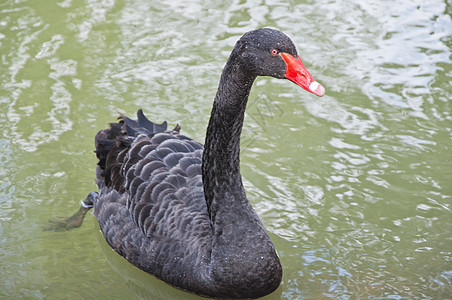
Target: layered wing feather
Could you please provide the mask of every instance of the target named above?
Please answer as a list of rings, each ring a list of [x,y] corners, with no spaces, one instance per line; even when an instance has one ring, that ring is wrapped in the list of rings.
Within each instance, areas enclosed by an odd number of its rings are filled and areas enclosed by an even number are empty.
[[[205,202],[201,174],[201,166],[203,145],[179,133],[180,127],[167,131],[165,123],[159,125],[151,122],[139,111],[137,121],[121,116],[119,123],[110,124],[110,128],[100,131],[96,137],[96,152],[99,159],[97,177],[100,193],[95,205],[95,213],[107,242],[119,253],[131,262],[146,271],[176,285],[182,280],[202,281],[201,263],[207,265],[210,258],[212,232]],[[197,267],[197,275],[189,273]]]

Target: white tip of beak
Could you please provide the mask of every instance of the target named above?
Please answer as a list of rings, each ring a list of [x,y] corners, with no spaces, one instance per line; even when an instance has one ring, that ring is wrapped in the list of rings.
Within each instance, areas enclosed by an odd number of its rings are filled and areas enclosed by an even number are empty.
[[[309,90],[316,95],[321,97],[324,96],[325,92],[325,88],[316,81],[313,81],[309,86]]]

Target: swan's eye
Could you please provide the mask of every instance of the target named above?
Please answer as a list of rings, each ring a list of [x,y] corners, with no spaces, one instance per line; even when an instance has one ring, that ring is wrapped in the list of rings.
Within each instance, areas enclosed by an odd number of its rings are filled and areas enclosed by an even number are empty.
[[[269,52],[273,55],[276,55],[280,52],[278,50],[274,49],[273,49]]]

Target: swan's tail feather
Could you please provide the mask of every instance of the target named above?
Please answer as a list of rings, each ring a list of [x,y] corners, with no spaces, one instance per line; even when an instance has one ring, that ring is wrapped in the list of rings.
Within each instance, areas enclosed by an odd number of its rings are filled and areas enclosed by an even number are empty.
[[[141,128],[146,128],[152,132],[155,133],[159,132],[163,132],[167,130],[167,122],[165,121],[161,124],[156,124],[148,120],[143,113],[144,112],[140,109],[137,113],[138,121],[137,119],[138,126],[143,127]]]
[[[156,124],[148,120],[144,115],[141,108],[137,113],[138,120],[133,120],[123,115],[119,116],[123,121],[124,127],[126,132],[128,136],[132,136],[133,137],[140,133],[149,134],[153,134],[166,131],[167,129],[167,122],[165,121],[161,124]]]
[[[105,169],[106,160],[109,153],[111,149],[115,146],[117,142],[116,142],[118,138],[124,135],[121,130],[122,126],[120,123],[110,123],[110,128],[102,130],[98,132],[95,138],[95,148],[96,148],[95,152],[97,156],[98,160],[98,165],[102,168],[100,169]]]

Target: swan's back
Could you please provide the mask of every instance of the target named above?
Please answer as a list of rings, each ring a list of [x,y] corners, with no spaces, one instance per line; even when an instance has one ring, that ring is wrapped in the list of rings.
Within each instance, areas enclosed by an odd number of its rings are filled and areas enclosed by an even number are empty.
[[[203,263],[206,268],[210,258],[212,231],[204,197],[201,175],[201,168],[203,145],[180,134],[178,125],[174,130],[166,131],[166,123],[158,125],[147,120],[140,109],[137,122],[123,116],[119,123],[110,124],[110,128],[101,131],[95,136],[96,152],[99,161],[97,171],[97,179],[99,187],[99,196],[95,204],[94,211],[106,240],[114,250],[138,267],[174,285],[184,286],[203,283]],[[187,270],[194,270],[191,275]]]

